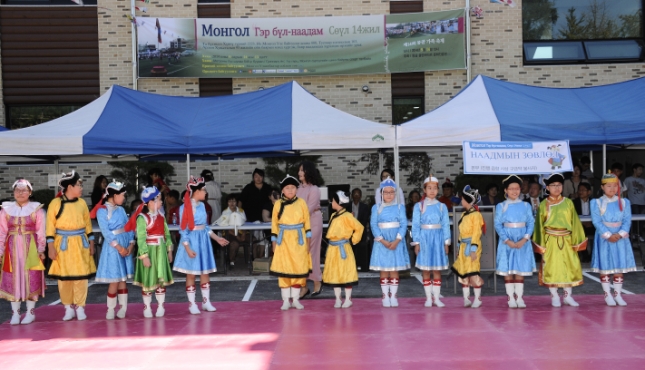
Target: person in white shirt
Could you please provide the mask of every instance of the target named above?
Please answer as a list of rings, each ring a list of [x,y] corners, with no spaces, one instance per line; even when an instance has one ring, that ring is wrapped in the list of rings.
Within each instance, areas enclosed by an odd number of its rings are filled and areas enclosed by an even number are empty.
[[[211,220],[217,220],[220,216],[222,211],[221,208],[221,201],[222,195],[219,183],[215,182],[214,179],[213,172],[209,170],[203,170],[201,173],[201,177],[203,177],[205,181],[205,185],[204,187],[207,193],[207,202],[210,206],[212,210]]]
[[[531,182],[529,185],[529,189],[528,198],[523,201],[528,202],[531,204],[534,216],[535,216],[539,207],[540,203],[544,198],[540,196],[541,194],[542,188],[540,184],[536,182]]]
[[[243,225],[246,221],[246,217],[244,211],[237,206],[238,199],[236,194],[229,194],[227,197],[227,204],[228,206],[222,213],[215,223],[220,226],[230,226],[231,230],[226,230],[224,235],[225,239],[229,241],[229,268],[233,270],[239,248],[241,243],[246,240],[246,233],[240,230],[237,230],[237,227]]]
[[[635,163],[632,167],[632,176],[628,177],[624,182],[624,186],[627,187],[627,197],[631,204],[631,211],[632,215],[639,214],[645,214],[645,179],[641,178],[644,166],[639,163]],[[645,241],[642,236],[642,227],[636,230],[640,236],[634,235],[634,238],[638,237],[641,242]]]

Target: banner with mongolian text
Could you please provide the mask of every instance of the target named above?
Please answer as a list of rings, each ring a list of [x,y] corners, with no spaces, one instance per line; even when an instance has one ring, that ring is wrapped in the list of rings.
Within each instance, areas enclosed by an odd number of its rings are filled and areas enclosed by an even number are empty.
[[[519,174],[547,174],[555,172],[569,172],[573,171],[570,149],[568,141],[530,142],[485,142],[463,141],[464,174],[483,174],[496,175]]]
[[[204,78],[330,75],[370,74],[458,69],[466,69],[464,9],[439,12],[385,15],[291,18],[238,18],[220,19],[198,18],[139,18],[135,20],[137,31],[139,77],[199,77]]]

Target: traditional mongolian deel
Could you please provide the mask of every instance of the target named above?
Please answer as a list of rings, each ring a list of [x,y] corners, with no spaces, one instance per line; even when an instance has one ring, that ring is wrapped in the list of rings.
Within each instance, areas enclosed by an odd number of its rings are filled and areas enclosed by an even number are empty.
[[[580,262],[577,252],[586,248],[587,239],[572,201],[559,195],[558,199],[547,199],[541,202],[535,222],[535,230],[533,236],[533,244],[535,252],[543,254],[542,262],[539,267],[539,284],[551,288],[565,288],[578,286],[583,284],[582,271]]]
[[[325,267],[322,277],[324,283],[330,285],[340,287],[344,287],[358,284],[358,276],[354,254],[351,245],[355,245],[359,243],[362,237],[364,226],[354,218],[351,212],[347,212],[344,208],[333,214],[330,218],[328,230],[326,236],[329,241],[329,245],[326,252]]]
[[[459,250],[457,258],[451,269],[459,277],[461,284],[468,284],[467,279],[472,276],[480,276],[480,262],[482,250],[481,239],[484,222],[483,217],[474,207],[463,213],[458,223],[459,233]],[[470,255],[471,252],[476,252],[477,258],[473,261]]]
[[[594,247],[592,253],[591,271],[599,273],[603,275],[623,273],[629,272],[637,270],[631,244],[629,238],[629,232],[631,225],[631,212],[629,199],[621,199],[616,196],[609,198],[604,194],[601,198],[595,199],[590,202],[592,221],[596,230]],[[620,234],[623,237],[613,244],[608,240],[611,235],[616,233]],[[620,209],[619,202],[622,202],[622,210]]]
[[[133,256],[121,256],[116,248],[117,244],[126,249],[134,239],[134,232],[126,232],[124,228],[128,220],[128,218],[123,207],[106,202],[104,206],[97,211],[97,220],[104,239],[103,243],[96,277],[96,281],[106,283],[124,282],[133,277],[134,271]]]
[[[404,238],[407,231],[407,219],[404,205],[396,204],[388,205],[384,203],[374,205],[372,209],[370,226],[374,237],[374,243],[370,263],[370,270],[381,271],[398,271],[410,269],[410,260],[405,240]],[[388,241],[393,241],[398,238],[401,239],[394,251],[387,248],[380,242],[379,237]]]
[[[211,231],[207,223],[207,216],[204,203],[195,201],[191,199],[190,202],[193,210],[194,224],[194,229],[184,228],[180,230],[181,237],[174,263],[173,270],[187,274],[197,275],[206,274],[217,271],[214,254],[209,235]],[[188,242],[190,249],[198,255],[194,258],[190,258],[184,246],[183,242]],[[180,207],[181,222],[183,226],[184,209],[187,205],[185,204]]]
[[[168,259],[167,253],[173,250],[173,246],[165,219],[160,213],[148,214],[142,213],[137,217],[136,224],[136,231],[138,251],[138,257],[136,263],[135,275],[133,284],[142,287],[143,293],[153,292],[158,288],[173,284],[172,271]],[[149,258],[152,266],[148,268],[144,266],[141,258],[146,256]]]
[[[46,233],[48,242],[53,241],[57,255],[49,270],[49,277],[60,280],[85,280],[95,276],[96,268],[94,260],[90,253],[89,241],[94,239],[92,226],[88,207],[85,201],[81,198],[70,200],[63,196],[52,199],[47,211]]]
[[[414,242],[419,244],[419,253],[418,253],[415,266],[421,270],[447,270],[449,264],[448,257],[445,251],[445,245],[450,244],[451,239],[450,223],[447,206],[435,199],[426,199],[414,206],[412,222],[412,238]]]
[[[0,211],[0,259],[1,263],[0,280],[0,297],[13,302],[18,301],[25,301],[31,297],[40,295],[44,296],[45,289],[44,282],[44,267],[37,254],[45,252],[45,214],[40,203],[36,202],[30,202],[21,208],[16,202],[4,202]]]
[[[509,199],[501,203],[496,206],[495,221],[495,229],[499,237],[497,252],[496,274],[503,276],[514,275],[531,276],[533,272],[537,271],[533,249],[530,240],[534,230],[534,219],[531,205],[527,202],[522,201],[519,198],[513,201]],[[520,241],[524,238],[529,240],[520,249],[512,248],[505,243],[509,239],[515,243]]]
[[[274,204],[272,216],[272,228],[271,226],[272,239],[277,243],[270,270],[271,274],[279,277],[292,278],[304,278],[308,277],[312,269],[312,265],[308,247],[305,238],[311,237],[309,211],[306,202],[300,198],[286,199],[284,196]]]

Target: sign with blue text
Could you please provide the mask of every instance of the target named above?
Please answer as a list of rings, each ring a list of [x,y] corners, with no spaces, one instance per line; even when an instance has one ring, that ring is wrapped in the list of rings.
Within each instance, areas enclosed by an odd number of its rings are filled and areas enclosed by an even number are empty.
[[[531,142],[485,142],[463,141],[464,174],[482,174],[495,175],[518,174],[547,174],[555,172],[569,172],[573,171],[569,142],[565,141]]]

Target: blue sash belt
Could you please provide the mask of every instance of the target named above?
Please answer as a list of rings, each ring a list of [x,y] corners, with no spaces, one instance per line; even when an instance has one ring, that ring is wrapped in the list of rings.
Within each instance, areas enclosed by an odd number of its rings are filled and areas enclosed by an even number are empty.
[[[68,236],[81,236],[82,238],[84,248],[89,248],[89,242],[85,233],[85,228],[81,229],[75,230],[64,230],[56,229],[56,234],[63,236],[60,247],[60,251],[67,251]]]
[[[477,246],[475,246],[471,245],[472,238],[464,238],[460,240],[460,243],[463,243],[467,245],[464,248],[464,256],[467,257],[468,257],[471,252],[476,252],[477,250]]]
[[[349,242],[348,241],[347,239],[342,239],[344,240],[333,241],[329,241],[329,244],[335,246],[337,246],[339,249],[341,256],[342,259],[346,259],[347,256],[345,250],[344,245]]]
[[[277,240],[277,245],[281,244],[284,230],[298,230],[298,237],[299,245],[304,245],[304,238],[303,234],[302,229],[304,226],[303,222],[299,224],[290,225],[284,224],[279,224],[279,232]]]

